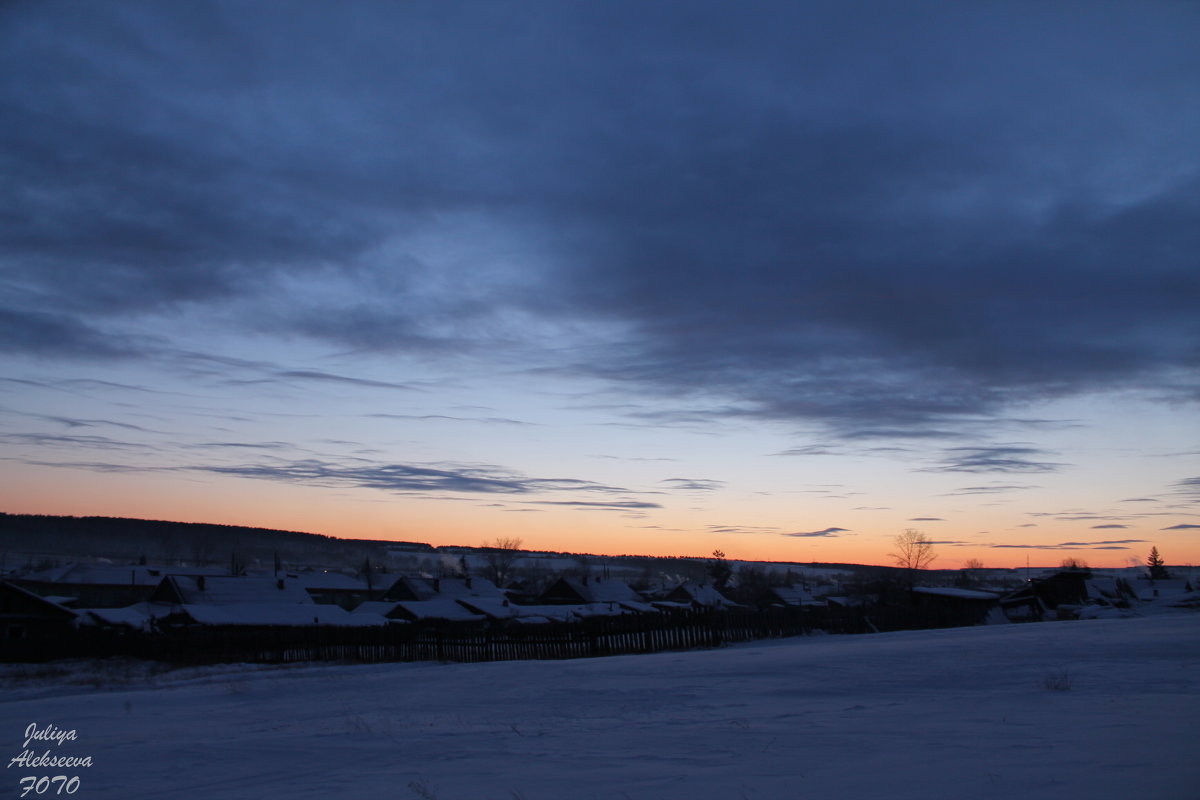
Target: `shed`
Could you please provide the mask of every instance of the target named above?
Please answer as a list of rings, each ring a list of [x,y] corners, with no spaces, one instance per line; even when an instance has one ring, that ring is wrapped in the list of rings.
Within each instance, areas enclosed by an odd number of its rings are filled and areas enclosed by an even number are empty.
[[[999,595],[991,592],[953,587],[924,587],[919,586],[911,588],[914,609],[927,622],[948,625],[975,625],[989,623],[1000,623],[1009,621],[999,609]]]

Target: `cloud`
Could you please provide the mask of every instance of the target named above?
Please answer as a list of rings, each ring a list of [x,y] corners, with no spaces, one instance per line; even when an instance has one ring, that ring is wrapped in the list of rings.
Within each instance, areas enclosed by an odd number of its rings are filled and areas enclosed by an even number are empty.
[[[412,386],[390,382],[359,378],[312,370],[288,370],[276,373],[277,377],[284,379],[325,382],[346,384],[359,387],[415,390]]]
[[[1200,525],[1192,524],[1188,524],[1184,523],[1161,529],[1164,530],[1187,530],[1200,529]]]
[[[845,533],[849,533],[850,529],[835,527],[830,527],[822,530],[806,532],[792,532],[779,534],[783,536],[799,538],[833,538]]]
[[[1177,494],[1181,494],[1195,499],[1200,500],[1200,477],[1191,477],[1179,481],[1173,484],[1173,491]]]
[[[672,478],[661,481],[659,483],[668,484],[669,489],[673,490],[695,492],[709,492],[719,490],[725,486],[726,482],[720,480]]]
[[[907,521],[914,522],[939,522],[946,521],[942,518],[936,517],[918,517],[914,518],[911,518]]]
[[[609,510],[645,510],[661,508],[659,504],[650,502],[638,501],[534,501],[539,505],[564,506],[586,509]]]
[[[990,484],[985,485],[962,487],[946,494],[949,496],[964,495],[991,494],[997,494],[1015,491],[1021,491],[1039,488],[1033,485],[1003,484]]]
[[[778,528],[766,526],[747,526],[725,525],[709,525],[705,528],[709,533],[718,534],[726,534],[747,535],[778,534]]]
[[[842,455],[846,453],[845,449],[835,445],[825,444],[811,444],[795,447],[773,454],[779,456],[809,456]]]
[[[969,4],[941,9],[935,24],[916,8],[865,16],[846,6],[769,3],[760,14],[736,14],[717,3],[688,8],[689,23],[633,5],[539,4],[537,13],[497,16],[470,2],[433,15],[408,4],[381,4],[353,14],[316,2],[284,13],[266,6],[227,14],[215,3],[120,8],[96,3],[68,14],[52,2],[10,8],[0,35],[0,101],[17,124],[0,130],[5,288],[14,298],[0,314],[0,348],[29,357],[162,359],[159,340],[138,338],[143,325],[190,314],[220,319],[231,331],[315,342],[338,351],[533,360],[566,375],[596,377],[636,394],[712,401],[692,422],[735,418],[816,423],[832,442],[951,440],[991,432],[997,420],[1028,403],[1132,386],[1187,397],[1200,288],[1192,254],[1200,250],[1200,169],[1188,135],[1200,129],[1195,108],[1194,15],[1182,5],[1117,10],[1081,31],[1053,7],[1002,18]],[[1063,467],[1030,449],[997,446],[949,450],[941,471],[1035,473]],[[403,384],[299,370],[285,378],[400,390]],[[1138,107],[1137,120],[1113,120],[1112,108]],[[793,455],[834,452],[813,444]]]
[[[401,492],[442,492],[498,494],[524,494],[531,490],[521,479],[493,468],[442,466],[438,467],[398,464],[347,465],[314,459],[252,465],[224,466],[218,465],[189,467],[194,471],[237,477],[260,479],[329,487],[345,486]]]
[[[158,449],[152,445],[138,442],[124,441],[96,435],[74,435],[35,433],[9,433],[0,435],[0,440],[10,444],[39,447],[76,449],[81,448],[128,451],[138,450],[150,452]]]
[[[1017,445],[999,445],[982,447],[963,447],[951,448],[945,451],[945,462],[929,471],[948,472],[995,473],[1039,473],[1056,471],[1066,465],[1061,463],[1037,460],[1031,457],[1044,455],[1044,451],[1034,447]]]
[[[600,495],[619,499],[589,500],[524,500],[536,504],[631,510],[659,508],[657,503],[627,499],[633,493],[626,489],[580,479],[528,477],[513,470],[493,465],[440,463],[434,464],[406,464],[371,461],[365,458],[332,459],[315,457],[300,459],[279,458],[255,464],[194,464],[152,468],[146,471],[196,472],[332,488],[355,488],[431,496],[480,495],[509,495],[525,497],[552,494]],[[213,447],[237,450],[243,448],[270,450],[277,449],[274,443],[250,445],[216,443]]]
[[[60,313],[25,309],[7,308],[0,306],[0,352],[17,353],[41,357],[81,359],[106,359],[129,358],[147,355],[155,349],[146,338],[123,333],[107,332],[76,317]]]
[[[1091,526],[1091,529],[1124,529],[1130,526],[1123,524],[1110,523],[1110,524],[1097,525]]]
[[[437,414],[411,415],[387,413],[372,413],[363,415],[367,418],[380,419],[392,419],[410,421],[428,421],[467,422],[494,425],[529,426],[538,424],[530,422],[508,418],[496,417],[465,417]]]
[[[1139,543],[1146,543],[1146,540],[1136,539],[1129,539],[1125,540],[1114,540],[1091,542],[1063,542],[1055,544],[993,544],[988,546],[994,548],[1005,549],[1065,550],[1086,549],[1104,550],[1130,549],[1124,545]]]

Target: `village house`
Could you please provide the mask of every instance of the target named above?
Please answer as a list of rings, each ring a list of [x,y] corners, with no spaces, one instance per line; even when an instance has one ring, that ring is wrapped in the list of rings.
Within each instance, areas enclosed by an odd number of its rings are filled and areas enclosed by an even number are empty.
[[[771,605],[795,608],[808,607],[825,608],[827,604],[824,599],[820,600],[815,599],[809,591],[801,587],[790,586],[773,586],[766,589],[764,600],[766,605]]]
[[[0,580],[0,643],[34,643],[39,641],[56,640],[71,635],[74,631],[77,617],[76,613],[25,588],[6,580]]]
[[[537,599],[538,604],[605,605],[637,613],[655,613],[659,611],[623,580],[617,578],[601,579],[585,578],[561,577],[551,583]]]
[[[452,599],[436,597],[426,600],[396,601],[368,601],[355,608],[351,615],[366,614],[376,614],[391,622],[405,623],[446,621],[451,622],[482,622],[487,619],[484,615],[474,612]]]
[[[316,603],[337,605],[349,610],[354,608],[364,601],[371,599],[371,587],[367,580],[331,570],[316,569],[296,572],[288,572],[284,574],[288,581],[302,587]],[[378,583],[378,575],[373,581]]]
[[[655,606],[667,609],[676,608],[711,609],[734,608],[740,605],[728,599],[714,585],[686,582],[670,590],[660,601],[654,601]]]
[[[1000,609],[998,593],[954,587],[930,587],[916,586],[911,589],[912,602],[919,619],[926,624],[963,626],[985,624],[1008,623],[1008,619]]]

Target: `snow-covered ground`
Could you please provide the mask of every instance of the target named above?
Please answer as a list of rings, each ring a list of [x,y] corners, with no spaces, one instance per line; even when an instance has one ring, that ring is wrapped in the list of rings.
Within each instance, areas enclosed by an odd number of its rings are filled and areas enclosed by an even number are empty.
[[[439,800],[659,800],[987,798],[1178,799],[1200,799],[1200,613],[1177,612],[1160,616],[849,636],[816,636],[706,651],[561,662],[509,662],[473,665],[410,664],[259,669],[220,667],[155,674],[143,667],[106,667],[99,677],[74,674],[37,677],[38,669],[9,668],[0,700],[0,735],[10,758],[21,754],[28,725],[75,731],[75,741],[30,743],[35,752],[91,757],[95,765],[71,770],[5,769],[3,797],[18,797],[24,775],[79,774],[78,798],[195,798]]]

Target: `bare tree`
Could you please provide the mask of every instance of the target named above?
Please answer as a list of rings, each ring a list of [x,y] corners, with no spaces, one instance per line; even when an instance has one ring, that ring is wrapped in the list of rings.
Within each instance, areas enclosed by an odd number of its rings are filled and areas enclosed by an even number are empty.
[[[520,556],[520,550],[523,540],[515,537],[498,537],[491,543],[486,543],[482,546],[486,551],[484,555],[485,566],[483,571],[485,576],[499,587],[511,580],[515,563]]]
[[[1076,557],[1069,557],[1063,559],[1060,565],[1062,569],[1069,570],[1086,570],[1089,568],[1087,563],[1084,559]]]
[[[933,543],[925,533],[912,529],[907,529],[904,533],[897,536],[894,541],[896,551],[888,554],[900,567],[911,570],[925,569],[936,557],[933,548]]]
[[[956,581],[957,585],[965,587],[969,587],[977,585],[981,580],[983,575],[984,565],[980,559],[976,558],[972,558],[964,561],[964,567],[960,571]]]

